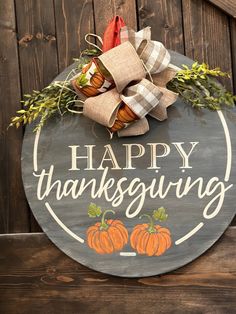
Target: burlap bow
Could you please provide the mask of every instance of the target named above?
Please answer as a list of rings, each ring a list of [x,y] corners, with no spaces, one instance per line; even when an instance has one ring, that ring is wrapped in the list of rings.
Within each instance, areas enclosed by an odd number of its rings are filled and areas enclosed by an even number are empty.
[[[109,73],[109,77],[115,83],[115,88],[107,91],[97,96],[89,97],[85,100],[83,112],[84,115],[105,126],[112,132],[118,131],[118,136],[131,136],[145,134],[149,129],[148,122],[145,116],[148,114],[157,120],[161,121],[167,118],[167,112],[166,108],[176,101],[178,95],[166,89],[166,85],[175,75],[178,69],[170,64],[170,54],[161,42],[151,40],[151,31],[149,27],[137,32],[124,26],[121,30],[120,34],[121,44],[99,56],[97,62]]]

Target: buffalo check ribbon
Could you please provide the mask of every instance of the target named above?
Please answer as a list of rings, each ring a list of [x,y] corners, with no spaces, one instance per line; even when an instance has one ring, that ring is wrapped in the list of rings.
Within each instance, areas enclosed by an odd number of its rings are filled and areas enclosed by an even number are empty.
[[[126,88],[120,96],[121,100],[126,104],[127,104],[132,111],[140,118],[144,118],[151,110],[155,108],[163,94],[159,88],[148,80],[147,79],[143,79],[138,83],[136,84]]]
[[[84,115],[105,126],[112,132],[116,130],[119,136],[132,136],[146,133],[149,129],[148,122],[146,118],[147,114],[160,121],[167,119],[167,107],[177,100],[178,95],[167,89],[166,85],[176,74],[177,68],[170,64],[170,54],[163,44],[157,41],[151,41],[151,31],[150,27],[145,28],[138,32],[136,32],[125,26],[120,29],[120,40],[121,44],[107,51],[98,57],[99,61],[109,74],[113,81],[115,86],[113,89],[92,97],[88,97],[85,101],[83,111]]]

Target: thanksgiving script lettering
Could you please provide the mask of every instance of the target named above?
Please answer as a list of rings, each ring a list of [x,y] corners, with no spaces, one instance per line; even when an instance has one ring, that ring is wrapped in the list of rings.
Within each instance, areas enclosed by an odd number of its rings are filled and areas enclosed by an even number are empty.
[[[199,142],[172,142],[171,144],[161,143],[148,143],[145,145],[135,143],[129,144],[122,144],[120,148],[121,152],[118,157],[110,144],[104,145],[104,152],[98,164],[94,165],[97,160],[96,145],[85,145],[81,147],[77,145],[68,146],[68,153],[70,157],[67,171],[70,173],[76,174],[77,178],[65,180],[55,179],[55,167],[52,163],[48,169],[42,169],[40,173],[33,173],[37,180],[37,196],[39,200],[44,200],[52,193],[58,201],[66,197],[70,197],[75,200],[80,198],[85,191],[90,194],[92,199],[98,199],[104,197],[114,208],[121,207],[124,198],[130,200],[129,204],[126,209],[126,216],[130,219],[139,215],[145,203],[146,196],[152,199],[163,199],[167,197],[170,192],[180,199],[186,196],[191,192],[196,191],[198,198],[202,199],[206,197],[207,204],[203,210],[203,215],[206,219],[210,219],[216,216],[219,212],[224,201],[226,191],[230,189],[233,185],[222,181],[217,176],[206,179],[202,177],[193,178],[190,176],[181,177],[172,181],[168,181],[166,177],[162,172],[161,160],[171,154],[171,150],[175,150],[179,157],[177,167],[180,173],[192,168],[191,161],[191,157],[194,153],[195,148],[199,146]],[[144,183],[140,177],[132,177],[128,175],[130,173],[135,174],[135,161],[141,160],[145,155],[147,164],[145,168],[148,173],[148,179]],[[81,173],[91,173],[95,171],[101,173],[100,179],[94,178],[82,177]],[[127,176],[118,176],[113,174],[118,171],[123,174],[125,169]],[[123,158],[125,165],[121,166],[120,158]],[[168,173],[168,168],[164,170]]]

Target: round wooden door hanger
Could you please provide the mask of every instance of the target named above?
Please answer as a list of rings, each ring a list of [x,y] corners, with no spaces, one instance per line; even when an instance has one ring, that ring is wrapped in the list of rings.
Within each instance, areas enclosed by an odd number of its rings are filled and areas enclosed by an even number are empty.
[[[31,208],[39,224],[50,239],[66,254],[80,263],[98,271],[114,275],[128,277],[139,277],[161,274],[178,268],[195,259],[208,249],[223,233],[231,221],[235,213],[236,193],[235,187],[236,171],[236,158],[235,123],[236,115],[235,111],[225,112],[195,111],[179,99],[168,110],[168,119],[162,123],[149,118],[150,131],[143,136],[111,139],[106,129],[81,115],[68,115],[52,118],[41,131],[34,133],[31,126],[26,129],[22,154],[22,168],[25,190]],[[178,66],[193,62],[183,56],[172,52],[172,63]],[[56,78],[61,81],[70,72],[69,68]]]

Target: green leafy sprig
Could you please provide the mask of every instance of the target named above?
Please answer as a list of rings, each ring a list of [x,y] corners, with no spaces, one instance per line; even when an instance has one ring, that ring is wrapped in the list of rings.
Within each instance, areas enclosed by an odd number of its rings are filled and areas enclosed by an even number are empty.
[[[220,68],[210,69],[208,65],[204,63],[200,64],[196,62],[190,67],[186,66],[188,65],[183,65],[183,69],[177,72],[176,76],[168,83],[167,87],[171,90],[179,94],[184,100],[195,108],[207,108],[211,110],[217,110],[222,109],[223,106],[232,107],[235,105],[236,97],[232,93],[228,91],[220,84],[214,78],[221,77],[229,77],[229,74],[221,71]]]
[[[34,130],[35,131],[42,127],[49,118],[56,113],[59,112],[63,115],[64,113],[68,111],[68,104],[78,99],[78,97],[74,91],[70,87],[69,83],[66,83],[63,88],[61,82],[55,82],[40,91],[33,91],[32,95],[28,94],[24,95],[24,100],[20,101],[23,105],[23,109],[17,111],[18,116],[13,117],[9,126],[16,126],[17,129],[21,125],[29,124],[38,118],[40,118],[39,121]]]
[[[58,82],[54,82],[44,88],[40,91],[33,91],[32,94],[25,94],[24,98],[21,102],[24,107],[16,112],[18,115],[11,118],[11,122],[9,127],[14,126],[17,128],[21,125],[31,124],[34,120],[39,119],[39,121],[34,129],[36,131],[41,128],[50,117],[59,112],[62,115],[69,111],[69,107],[73,107],[73,103],[80,99],[73,89],[70,83],[70,79],[64,81]],[[73,59],[76,63],[75,67],[72,72],[79,72],[83,67],[86,64],[90,61],[91,56],[96,56],[100,52],[96,49],[87,49],[81,52],[81,58],[77,59]]]

